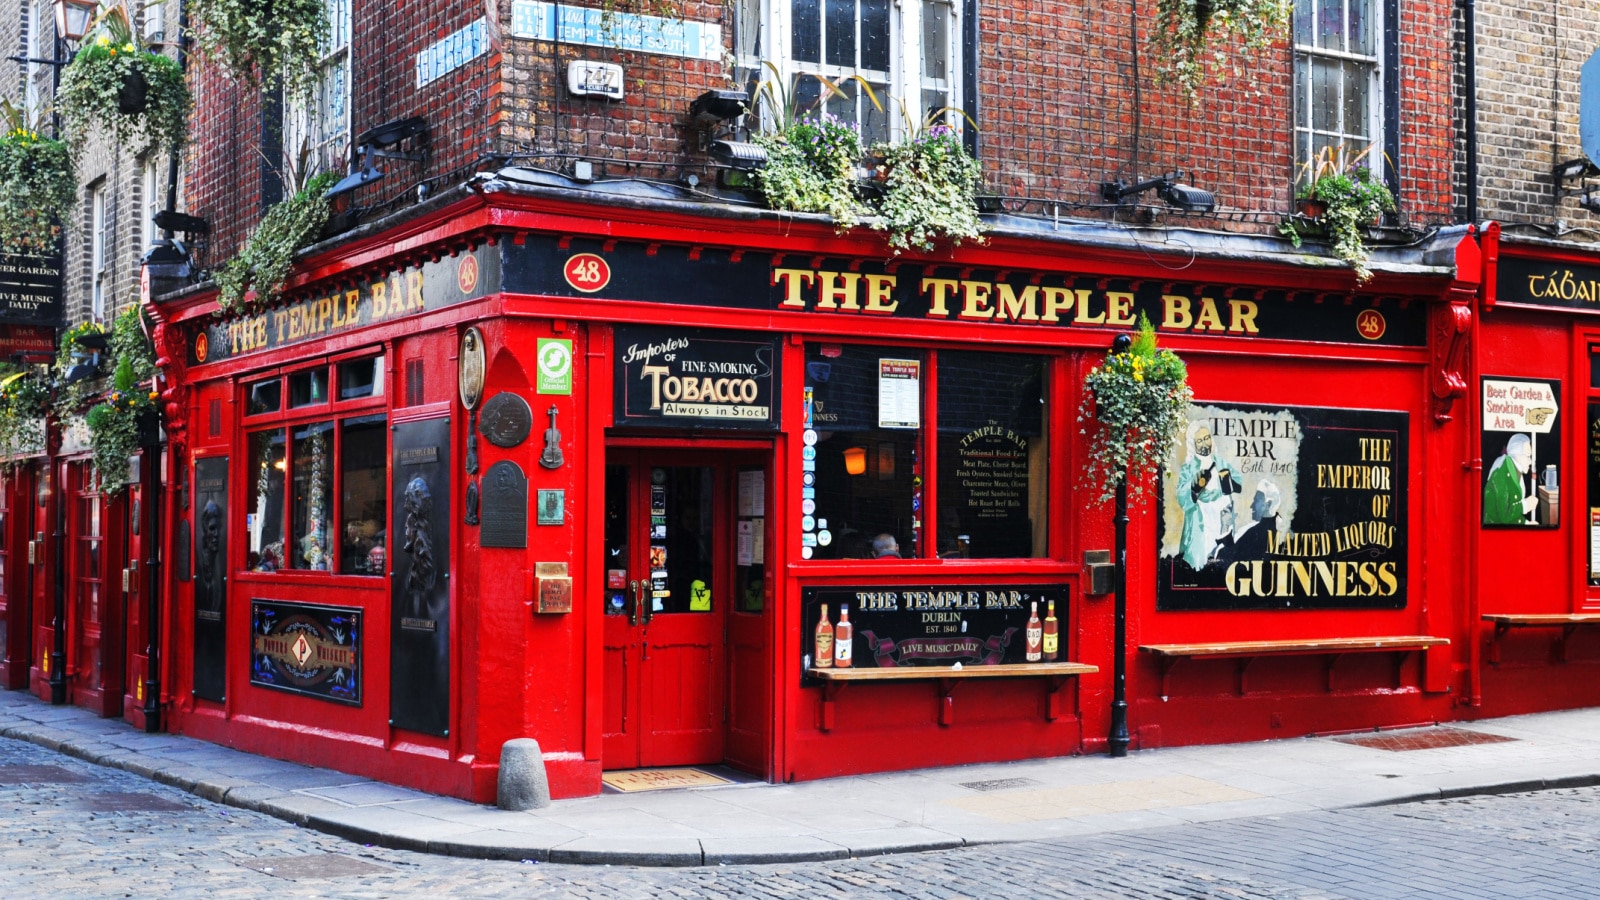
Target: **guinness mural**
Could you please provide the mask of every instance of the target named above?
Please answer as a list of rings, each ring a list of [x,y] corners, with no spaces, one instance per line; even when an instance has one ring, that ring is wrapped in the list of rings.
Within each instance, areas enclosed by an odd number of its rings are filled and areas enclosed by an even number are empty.
[[[1408,419],[1407,413],[1295,407],[1265,408],[1233,404],[1192,404],[1183,445],[1161,478],[1157,608],[1161,610],[1404,608],[1406,591]]]
[[[620,426],[687,426],[770,430],[778,427],[776,358],[777,344],[775,338],[722,332],[705,333],[688,329],[619,327],[615,331],[614,354],[616,373],[615,425]]]

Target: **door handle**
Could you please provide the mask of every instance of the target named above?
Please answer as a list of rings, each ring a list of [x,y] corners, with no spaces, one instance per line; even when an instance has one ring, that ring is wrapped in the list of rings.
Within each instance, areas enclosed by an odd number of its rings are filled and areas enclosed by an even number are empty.
[[[632,606],[629,617],[631,626],[639,626],[639,582],[635,580],[629,581],[629,589],[632,596]]]

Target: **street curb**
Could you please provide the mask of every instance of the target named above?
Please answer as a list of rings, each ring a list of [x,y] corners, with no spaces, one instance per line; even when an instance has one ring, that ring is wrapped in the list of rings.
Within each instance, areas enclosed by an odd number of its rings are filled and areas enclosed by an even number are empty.
[[[181,790],[211,802],[256,812],[349,841],[398,850],[469,859],[548,862],[575,865],[619,865],[645,867],[688,867],[813,862],[948,850],[983,844],[1015,844],[1035,842],[1037,837],[981,842],[952,836],[947,840],[923,839],[898,845],[888,842],[853,847],[811,836],[750,840],[744,848],[740,839],[669,838],[620,842],[615,839],[588,836],[551,841],[516,832],[490,828],[450,837],[383,830],[343,819],[340,813],[355,811],[361,807],[343,807],[331,800],[209,770],[184,762],[168,762],[118,745],[107,747],[102,735],[91,735],[79,743],[70,732],[43,724],[0,725],[0,736],[23,741],[102,767],[116,769]],[[1542,778],[1525,778],[1408,792],[1393,797],[1327,809],[1361,809],[1481,796],[1600,786],[1600,772]],[[749,845],[790,842],[790,848]]]

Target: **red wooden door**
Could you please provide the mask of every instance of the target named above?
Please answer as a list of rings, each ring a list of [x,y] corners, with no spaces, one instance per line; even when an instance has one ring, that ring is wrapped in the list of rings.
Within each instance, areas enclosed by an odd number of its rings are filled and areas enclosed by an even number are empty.
[[[29,665],[29,605],[26,593],[26,542],[29,536],[27,516],[31,507],[31,497],[25,485],[25,470],[20,466],[0,473],[0,688],[17,689],[26,685]]]
[[[714,763],[723,760],[726,712],[724,647],[726,618],[732,592],[732,527],[729,493],[732,469],[727,460],[716,454],[645,450],[612,452],[607,459],[605,575],[605,705],[603,765],[609,769]]]
[[[64,463],[68,503],[67,562],[70,701],[106,717],[122,713],[123,678],[121,644],[123,614],[120,576],[121,554],[112,525],[111,503],[106,502],[90,463]]]

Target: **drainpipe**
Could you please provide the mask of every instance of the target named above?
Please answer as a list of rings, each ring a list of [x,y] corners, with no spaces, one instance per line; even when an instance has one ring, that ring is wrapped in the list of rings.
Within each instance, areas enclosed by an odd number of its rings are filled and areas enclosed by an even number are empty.
[[[1476,115],[1476,57],[1475,0],[1463,0],[1464,6],[1463,28],[1465,32],[1464,67],[1465,119],[1464,125],[1466,182],[1465,189],[1465,219],[1468,224],[1476,224],[1478,219],[1478,156],[1477,147],[1478,137]]]

